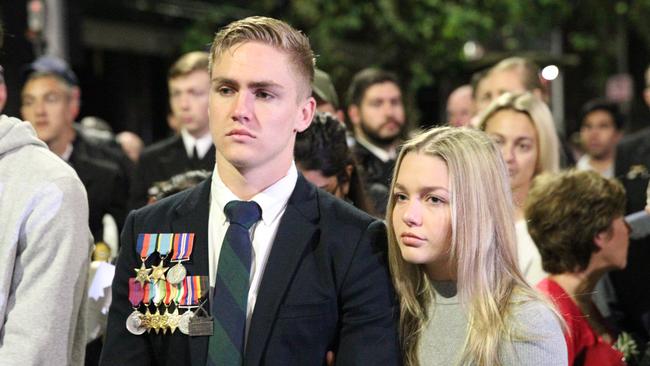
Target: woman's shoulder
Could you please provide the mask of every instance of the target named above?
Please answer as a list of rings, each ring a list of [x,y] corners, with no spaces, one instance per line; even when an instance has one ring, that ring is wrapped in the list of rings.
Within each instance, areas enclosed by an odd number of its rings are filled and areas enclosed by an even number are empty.
[[[508,348],[503,351],[503,365],[523,364],[530,365],[566,365],[568,361],[567,348],[560,320],[548,303],[538,299],[527,299],[514,302],[511,315],[512,328],[516,330],[513,336],[513,340]]]

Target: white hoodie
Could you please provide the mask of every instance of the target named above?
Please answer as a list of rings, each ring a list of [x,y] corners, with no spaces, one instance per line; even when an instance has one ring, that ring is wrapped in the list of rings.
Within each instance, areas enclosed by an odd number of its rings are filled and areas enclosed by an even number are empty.
[[[53,153],[39,140],[30,124],[1,114],[0,119],[0,365],[83,365],[85,349],[85,299],[87,276],[92,239],[88,227],[88,207],[85,189],[73,169]]]

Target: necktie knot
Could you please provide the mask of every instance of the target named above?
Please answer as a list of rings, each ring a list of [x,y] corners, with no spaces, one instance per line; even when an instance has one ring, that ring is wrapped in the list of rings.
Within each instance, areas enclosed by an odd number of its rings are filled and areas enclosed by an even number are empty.
[[[224,212],[231,224],[237,224],[242,226],[247,229],[261,219],[261,207],[255,201],[229,201],[224,208]]]

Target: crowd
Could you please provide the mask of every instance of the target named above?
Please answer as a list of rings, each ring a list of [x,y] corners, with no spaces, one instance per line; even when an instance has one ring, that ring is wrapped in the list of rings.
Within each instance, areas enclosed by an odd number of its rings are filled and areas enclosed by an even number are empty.
[[[0,364],[15,365],[400,365],[650,365],[650,236],[629,237],[647,225],[649,208],[650,128],[626,136],[625,118],[614,102],[593,98],[582,107],[578,144],[568,142],[557,130],[537,65],[523,57],[510,57],[481,72],[448,95],[446,124],[423,131],[409,131],[402,88],[395,74],[375,67],[356,72],[341,100],[327,72],[317,68],[308,37],[280,20],[250,16],[218,30],[209,52],[197,51],[182,55],[168,71],[170,137],[145,147],[138,135],[127,130],[114,135],[108,122],[88,117],[77,123],[82,92],[76,75],[63,60],[45,56],[25,67],[20,119],[1,115],[0,124]],[[101,261],[115,264],[111,290],[99,295],[94,290]],[[650,109],[650,66],[643,95]],[[87,303],[100,297],[103,305],[96,309]]]

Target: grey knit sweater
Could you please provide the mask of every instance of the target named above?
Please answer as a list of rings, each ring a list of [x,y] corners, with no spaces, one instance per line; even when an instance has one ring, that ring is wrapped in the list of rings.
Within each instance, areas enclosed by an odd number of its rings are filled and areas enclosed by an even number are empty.
[[[500,350],[501,366],[517,365],[535,366],[540,365],[557,366],[568,365],[568,360],[566,344],[559,322],[550,309],[544,304],[537,302],[528,302],[515,310],[513,326],[517,326],[532,337],[529,341],[518,341],[505,343]],[[419,342],[418,355],[421,366],[436,365],[447,366],[458,365],[467,333],[467,316],[466,312],[458,300],[455,283],[451,282],[434,282],[434,291],[436,295],[435,305],[431,306],[428,312],[429,320]]]

